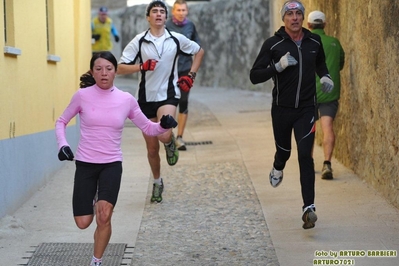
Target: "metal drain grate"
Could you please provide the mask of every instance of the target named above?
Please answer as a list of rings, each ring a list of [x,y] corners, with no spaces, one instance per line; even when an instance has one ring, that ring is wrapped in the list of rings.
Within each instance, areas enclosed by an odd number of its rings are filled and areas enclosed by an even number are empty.
[[[185,145],[193,146],[200,145],[208,145],[213,144],[212,141],[201,141],[197,142],[185,142]]]
[[[56,265],[71,266],[75,266],[88,265],[93,255],[93,243],[41,243],[33,253],[28,262],[27,266],[52,266]],[[103,257],[103,262],[105,265],[116,266],[124,265],[122,263],[127,245],[123,243],[109,243]]]

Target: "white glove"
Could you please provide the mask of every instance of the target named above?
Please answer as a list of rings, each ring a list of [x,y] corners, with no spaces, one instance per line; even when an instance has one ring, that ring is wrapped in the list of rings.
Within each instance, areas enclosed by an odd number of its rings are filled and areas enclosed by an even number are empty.
[[[289,66],[292,66],[297,64],[298,63],[296,59],[295,58],[291,56],[289,52],[288,52],[283,56],[282,56],[279,62],[275,64],[275,66],[276,70],[280,73],[286,68]]]
[[[330,76],[328,75],[321,77],[320,81],[322,85],[321,90],[325,93],[329,93],[333,90],[334,86],[334,84]]]

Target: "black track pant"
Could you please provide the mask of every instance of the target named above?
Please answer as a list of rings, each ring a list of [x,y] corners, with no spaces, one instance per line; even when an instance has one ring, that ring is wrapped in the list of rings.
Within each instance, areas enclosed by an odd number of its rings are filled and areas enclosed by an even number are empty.
[[[308,206],[314,203],[315,191],[315,177],[314,164],[312,154],[312,150],[315,134],[315,122],[314,120],[315,110],[314,106],[302,108],[290,108],[277,106],[273,105],[271,112],[276,151],[273,165],[275,169],[280,170],[284,169],[287,161],[290,157],[291,153],[291,146],[292,130],[294,133],[298,151],[298,160],[299,164],[301,189],[304,207]]]

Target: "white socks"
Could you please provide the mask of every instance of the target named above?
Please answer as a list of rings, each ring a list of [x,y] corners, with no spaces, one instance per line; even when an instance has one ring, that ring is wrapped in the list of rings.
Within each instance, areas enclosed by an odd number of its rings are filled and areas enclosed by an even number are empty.
[[[154,178],[154,183],[160,185],[162,185],[162,178],[160,177],[157,179]]]
[[[93,255],[92,262],[91,264],[95,263],[102,262],[102,258],[99,259],[97,258]]]

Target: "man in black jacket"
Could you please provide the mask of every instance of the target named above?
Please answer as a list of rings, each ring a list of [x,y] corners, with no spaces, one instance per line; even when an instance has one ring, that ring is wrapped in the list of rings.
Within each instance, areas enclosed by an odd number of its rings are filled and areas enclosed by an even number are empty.
[[[253,84],[264,82],[272,78],[274,82],[272,107],[271,111],[276,150],[273,166],[269,176],[270,184],[276,188],[283,180],[283,170],[291,153],[291,136],[293,130],[297,145],[301,188],[303,202],[302,211],[303,229],[313,228],[317,219],[314,202],[315,194],[315,177],[314,164],[312,156],[312,150],[315,128],[316,82],[315,74],[319,75],[325,93],[331,92],[333,84],[326,66],[324,50],[319,36],[302,27],[304,19],[305,8],[300,1],[286,1],[281,10],[281,15],[284,25],[274,35],[265,41],[258,55],[250,72],[250,79]]]

